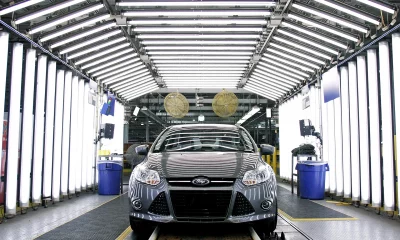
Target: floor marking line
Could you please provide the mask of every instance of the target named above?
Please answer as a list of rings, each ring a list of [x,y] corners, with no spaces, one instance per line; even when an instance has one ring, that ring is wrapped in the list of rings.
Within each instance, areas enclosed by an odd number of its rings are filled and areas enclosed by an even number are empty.
[[[282,215],[284,216],[291,221],[346,221],[350,220],[351,221],[358,220],[358,219],[353,217],[345,218],[294,218],[292,217],[288,214],[280,209],[278,209],[278,212]]]
[[[157,226],[150,237],[149,238],[148,240],[157,240],[160,229],[160,228],[161,227]]]
[[[51,229],[50,230],[40,234],[34,237],[33,239],[36,239],[51,231],[72,221],[81,216],[98,208],[118,198],[126,194],[128,192],[125,192],[99,205],[94,208],[87,211],[71,219],[66,222]]]
[[[130,226],[126,228],[116,239],[117,240],[124,240],[132,231],[131,227]]]
[[[256,232],[253,227],[251,227],[247,228],[249,229],[250,235],[253,240],[261,240],[257,233]]]

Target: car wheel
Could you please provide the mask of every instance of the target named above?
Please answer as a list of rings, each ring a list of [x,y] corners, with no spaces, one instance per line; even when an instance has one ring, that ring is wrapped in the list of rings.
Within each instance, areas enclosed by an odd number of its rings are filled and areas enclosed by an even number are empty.
[[[270,234],[274,232],[276,228],[277,224],[278,208],[276,203],[276,210],[274,219],[262,220],[256,223],[255,227],[258,234],[262,234],[259,236],[267,235],[265,236],[270,236]]]
[[[130,217],[130,226],[138,240],[144,239],[148,239],[151,234],[152,229],[150,224],[148,222],[141,220],[136,219],[132,217]]]

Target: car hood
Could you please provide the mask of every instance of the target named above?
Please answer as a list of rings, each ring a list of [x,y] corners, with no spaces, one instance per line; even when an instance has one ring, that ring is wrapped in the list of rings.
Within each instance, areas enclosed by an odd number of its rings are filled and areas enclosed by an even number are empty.
[[[182,152],[178,153],[174,152],[171,153],[150,153],[145,163],[149,169],[157,171],[160,175],[160,177],[171,178],[182,178],[200,176],[224,178],[242,178],[245,172],[256,168],[260,162],[259,153],[227,152]]]

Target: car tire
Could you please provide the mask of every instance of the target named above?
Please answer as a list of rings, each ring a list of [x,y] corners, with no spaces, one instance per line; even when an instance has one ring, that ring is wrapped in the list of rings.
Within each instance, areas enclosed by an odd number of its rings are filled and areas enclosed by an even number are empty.
[[[276,206],[275,217],[272,219],[265,220],[261,220],[255,224],[255,229],[258,233],[261,236],[265,235],[268,236],[275,231],[277,225],[278,207],[276,202]]]
[[[130,222],[131,230],[132,228],[134,235],[138,238],[135,238],[139,240],[144,239],[148,239],[151,234],[152,228],[152,227],[148,222],[141,220],[136,219],[132,217],[130,217]]]

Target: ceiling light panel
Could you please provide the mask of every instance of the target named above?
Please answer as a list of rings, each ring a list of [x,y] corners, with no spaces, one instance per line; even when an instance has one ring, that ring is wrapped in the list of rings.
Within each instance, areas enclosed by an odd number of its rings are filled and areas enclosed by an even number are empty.
[[[132,30],[135,32],[140,32],[138,33],[145,32],[260,32],[264,29],[261,27],[200,27],[202,28],[196,27],[136,27]]]
[[[129,101],[141,96],[157,90],[160,88],[156,87],[153,89],[151,89],[136,95],[132,96],[131,96],[128,98],[126,99]]]
[[[48,33],[44,35],[39,38],[41,42],[44,42],[49,40],[74,31],[94,24],[97,22],[107,20],[109,19],[111,15],[109,14],[103,14],[87,19],[88,20],[79,21],[73,24],[65,26],[61,28],[54,31]]]
[[[131,73],[137,75],[143,73],[145,71],[147,71],[147,69],[142,70],[141,69],[145,68],[145,65],[142,65],[135,68],[132,68],[126,71],[119,74],[113,76],[113,77],[108,78],[102,82],[106,83],[112,81],[116,79],[121,78]],[[138,72],[138,70],[141,70],[141,71]]]
[[[107,84],[114,90],[118,90],[123,89],[131,85],[138,85],[143,84],[147,82],[155,82],[152,79],[154,78],[150,76],[148,77],[143,77],[143,78],[136,81],[129,80],[118,82],[111,84]]]
[[[162,74],[163,78],[167,79],[175,77],[181,77],[179,78],[186,77],[197,77],[201,78],[206,77],[239,77],[243,74],[242,73],[230,74],[210,74],[206,73],[198,74],[193,73],[191,74]]]
[[[80,56],[84,55],[88,53],[96,51],[121,42],[126,41],[125,37],[120,37],[115,39],[106,41],[105,43],[99,44],[92,47],[90,47],[86,49],[82,49],[67,56],[67,59],[73,59]]]
[[[247,89],[253,89],[258,92],[268,96],[278,98],[283,95],[283,93],[275,91],[274,89],[267,87],[269,88],[259,88],[261,87],[250,83],[245,85]]]
[[[141,87],[136,89],[130,90],[132,91],[122,93],[121,95],[124,97],[131,96],[136,94],[140,94],[141,93],[157,87],[157,84],[156,86],[153,82],[153,84],[146,85],[146,87]]]
[[[245,64],[203,64],[199,63],[201,64],[158,64],[155,66],[159,69],[170,70],[176,70],[174,69],[181,70],[195,70],[197,69],[202,70],[206,69],[213,70],[221,69],[222,70],[233,70],[239,68],[245,68],[248,66]]]
[[[302,37],[297,34],[293,34],[285,30],[279,29],[278,28],[277,32],[284,35],[292,38],[302,42],[320,49],[335,55],[339,54],[338,53],[338,51],[334,49],[318,43],[309,39],[305,38]]]
[[[271,100],[275,100],[279,98],[274,96],[268,95],[264,92],[259,91],[259,90],[254,89],[250,87],[245,86],[244,89],[250,92],[256,93],[256,94],[264,97]]]
[[[282,79],[273,77],[272,75],[266,74],[265,76],[265,73],[261,71],[257,70],[255,70],[252,75],[251,77],[256,78],[257,78],[260,80],[265,80],[269,82],[275,83],[276,84],[281,85],[288,88],[292,88],[295,84],[286,80],[282,81]]]
[[[363,33],[367,33],[368,32],[368,28],[362,25],[351,22],[340,17],[334,15],[327,12],[315,9],[315,8],[296,3],[292,4],[292,7],[309,13],[326,19],[335,22],[340,25],[348,27]]]
[[[153,6],[154,7],[160,6],[169,7],[197,7],[195,6],[202,7],[234,7],[238,6],[255,7],[265,7],[276,6],[276,1],[129,1],[127,2],[123,1],[116,3],[117,6],[124,7],[142,7],[144,6],[149,7]]]
[[[274,49],[268,48],[267,51],[270,52],[274,53],[281,56],[282,57],[292,60],[297,62],[308,66],[315,69],[318,69],[319,67],[318,65],[308,62],[292,56],[292,55],[287,54],[280,51]]]
[[[186,77],[180,76],[176,77],[163,77],[163,80],[181,80],[185,81],[194,80],[206,80],[211,81],[210,78],[209,77],[195,76],[188,76]],[[230,80],[228,81],[234,80],[238,80],[240,79],[240,75],[239,77],[235,77],[219,76],[215,76],[211,78],[213,80]]]
[[[116,64],[118,64],[125,61],[136,57],[138,55],[135,53],[129,53],[129,54],[122,56],[121,56],[114,60],[103,64],[97,67],[93,68],[87,70],[87,73],[96,73],[96,75],[99,71],[102,72],[98,74],[101,74],[107,71],[108,71],[108,67],[113,66]],[[100,71],[101,70],[103,71]]]
[[[100,52],[98,53],[79,60],[75,62],[76,65],[80,65],[81,64],[89,61],[100,57],[111,53],[121,49],[124,48],[128,47],[131,44],[127,43],[123,43],[116,46]]]
[[[283,21],[285,22],[282,22],[282,26],[288,27],[295,30],[303,33],[307,35],[318,39],[331,44],[339,47],[343,49],[347,49],[348,47],[348,45],[344,43],[340,42],[336,40],[323,35],[319,34],[314,31],[307,29],[296,24],[291,23],[287,22]]]
[[[43,0],[29,0],[31,1],[26,1],[19,3],[17,3],[8,7],[4,8],[3,7],[0,11],[0,16],[17,11],[19,10],[33,5],[45,1]]]
[[[96,61],[94,61],[88,64],[81,66],[82,69],[85,69],[108,61],[116,58],[123,55],[128,53],[132,53],[134,49],[130,48],[119,52],[115,54],[109,55],[109,56]]]
[[[16,19],[15,22],[17,25],[37,18],[54,12],[60,10],[77,4],[86,1],[84,0],[72,0],[70,1],[64,1],[58,4],[53,5],[27,15],[22,16]]]
[[[270,71],[275,71],[283,74],[288,75],[299,80],[305,80],[305,77],[298,75],[292,72],[286,71],[286,70],[279,67],[276,67],[270,64],[265,63],[260,61],[259,64],[260,65],[266,68],[272,70]]]
[[[276,36],[274,36],[273,39],[275,39],[275,40],[286,44],[312,54],[331,61],[332,57],[326,54],[319,52],[314,49],[312,49],[288,40],[287,39]]]
[[[279,79],[281,81],[289,84],[293,84],[294,85],[299,83],[300,81],[296,79],[290,77],[284,74],[281,74],[269,69],[267,69],[261,66],[257,66],[257,67],[255,70],[255,72],[262,74],[271,78]]]
[[[131,59],[128,60],[128,59],[123,60],[123,62],[119,64],[109,67],[107,67],[107,69],[93,73],[91,76],[96,77],[105,76],[110,74],[110,75],[114,74],[113,70],[119,70],[124,67],[129,65],[129,66],[133,67],[134,66],[138,66],[135,64],[139,64],[136,62],[140,61],[140,58],[136,58],[138,57]]]
[[[233,52],[227,51],[229,52],[225,51],[149,51],[148,54],[151,55],[251,55],[254,53],[250,51],[247,52],[243,51],[231,51]]]
[[[282,83],[281,81],[266,77],[262,75],[258,74],[254,74],[250,77],[253,81],[257,81],[260,82],[264,84],[273,85],[276,87],[281,89],[285,91],[288,91],[293,88],[293,85]]]
[[[249,50],[254,51],[255,47],[253,46],[146,46],[145,49],[148,50],[221,50],[229,50],[234,51],[245,50]]]
[[[395,7],[387,3],[375,0],[356,0],[370,6],[381,10],[387,12],[391,14],[394,14],[395,12]]]
[[[249,39],[260,38],[260,34],[139,34],[136,38],[143,39]],[[230,43],[226,43],[224,44],[228,44]]]
[[[253,46],[257,44],[259,42],[255,40],[144,40],[143,39],[142,44],[147,46],[152,45],[163,45],[161,46],[169,45],[179,45],[177,46],[186,45],[249,45]]]
[[[225,59],[229,60],[236,59],[250,59],[250,56],[197,56],[179,55],[171,55],[169,56],[165,55],[159,56],[161,55],[154,55],[153,54],[152,59],[191,59]]]
[[[89,13],[100,9],[104,7],[104,5],[102,4],[94,4],[77,11],[55,18],[42,24],[40,24],[29,29],[29,34],[34,34],[49,28],[54,27],[60,24],[65,22],[76,18]]]
[[[168,70],[158,69],[158,72],[161,74],[194,74],[198,73],[217,74],[243,74],[244,70],[239,70],[235,69],[227,71],[219,70],[213,70],[207,69],[203,70],[199,69],[195,69],[190,71],[186,70],[187,71],[177,70]]]
[[[247,84],[252,84],[260,87],[261,88],[269,88],[273,90],[281,93],[282,94],[286,93],[287,91],[288,90],[284,90],[281,86],[281,88],[275,84],[271,84],[270,82],[262,81],[257,80],[251,77],[250,77],[246,83]]]
[[[138,88],[138,86],[140,86],[145,83],[152,82],[154,83],[154,81],[148,81],[153,79],[154,78],[151,77],[147,78],[143,79],[143,78],[138,81],[132,81],[130,85],[125,87],[122,89],[118,91],[118,92],[122,94],[122,93],[126,92],[131,91],[136,88]]]
[[[135,62],[129,60],[130,64],[125,64],[125,66],[124,67],[120,67],[113,71],[109,69],[106,69],[109,71],[105,74],[101,75],[97,77],[98,80],[102,80],[112,76],[128,70],[136,67],[142,65],[142,63],[140,62],[133,63]],[[126,66],[127,65],[129,66]]]
[[[149,19],[151,20],[145,19],[137,19],[128,21],[127,23],[131,25],[266,25],[267,21],[264,19],[237,19],[231,18],[233,19]]]
[[[79,34],[75,35],[74,36],[65,38],[60,41],[55,42],[51,44],[50,45],[51,48],[55,48],[66,44],[77,40],[88,36],[99,32],[107,29],[112,28],[116,26],[116,23],[114,22],[109,22],[111,23],[104,24],[94,28],[90,30],[87,30]]]
[[[166,17],[194,17],[192,18],[199,17],[218,17],[241,16],[270,16],[272,11],[266,10],[192,10],[170,11],[166,11],[126,11],[122,12],[122,16],[127,17],[161,17],[159,16]]]
[[[325,63],[325,61],[318,59],[303,53],[299,52],[287,47],[283,46],[279,44],[274,43],[270,43],[270,46],[274,47],[292,54],[296,55],[300,57],[311,61],[319,64],[324,65]]]
[[[302,71],[300,71],[284,64],[282,64],[276,61],[274,61],[270,59],[264,57],[260,59],[263,60],[258,63],[265,66],[275,66],[281,69],[282,70],[284,69],[288,71],[303,77],[308,78],[309,76],[310,75]],[[263,62],[267,62],[269,64],[267,64]]]
[[[78,44],[73,45],[60,51],[60,54],[64,54],[84,47],[97,42],[103,40],[121,33],[121,31],[119,28],[118,30],[114,30],[110,32],[103,34],[102,35],[85,41]]]
[[[354,42],[358,42],[359,40],[359,38],[351,34],[345,32],[333,27],[327,25],[317,21],[312,20],[309,18],[303,17],[295,14],[289,13],[288,16],[290,18],[300,21],[304,24],[307,24],[320,29],[331,33],[338,36],[349,40]]]
[[[379,18],[365,12],[362,12],[355,8],[347,5],[345,4],[330,0],[315,0],[315,1],[330,7],[339,11],[344,12],[353,16],[364,20],[376,25],[380,25],[380,20]]]
[[[149,73],[146,68],[142,70],[138,71],[128,75],[123,76],[119,78],[115,78],[109,81],[104,81],[104,84],[111,85],[117,83],[127,83],[125,82],[131,83],[136,80],[145,78],[150,77]]]
[[[203,60],[197,59],[199,60],[154,60],[154,63],[158,64],[156,65],[163,64],[173,64],[177,66],[180,64],[248,64],[248,60],[213,60],[211,59],[207,60]]]
[[[291,66],[296,67],[302,70],[309,72],[314,72],[314,70],[313,69],[302,65],[294,62],[293,61],[289,61],[281,57],[269,54],[264,54],[263,56],[268,59],[276,61],[279,63],[283,63]]]

